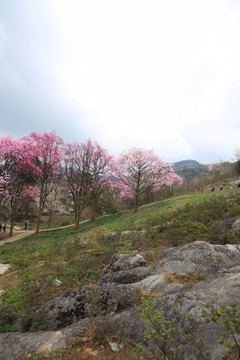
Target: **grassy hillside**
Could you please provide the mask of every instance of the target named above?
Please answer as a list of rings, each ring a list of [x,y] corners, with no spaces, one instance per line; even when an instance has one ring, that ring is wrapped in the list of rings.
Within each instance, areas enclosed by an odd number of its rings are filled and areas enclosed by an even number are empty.
[[[93,223],[88,222],[82,223],[78,231],[74,231],[73,227],[43,232],[39,235],[26,238],[13,243],[6,244],[0,247],[0,262],[11,264],[11,270],[0,277],[0,288],[4,290],[0,305],[0,312],[6,306],[9,310],[27,315],[33,313],[50,299],[57,296],[64,291],[82,286],[87,283],[97,281],[101,273],[101,268],[110,261],[111,257],[118,252],[131,251],[148,251],[147,259],[149,263],[155,262],[161,255],[161,248],[181,245],[192,241],[201,240],[222,244],[239,242],[239,235],[231,232],[231,225],[235,218],[240,215],[240,189],[233,189],[199,194],[189,194],[142,206],[136,215],[130,211],[100,217]],[[0,325],[2,331],[14,331],[15,329],[7,326],[7,318]],[[58,287],[52,283],[55,278],[63,283]]]

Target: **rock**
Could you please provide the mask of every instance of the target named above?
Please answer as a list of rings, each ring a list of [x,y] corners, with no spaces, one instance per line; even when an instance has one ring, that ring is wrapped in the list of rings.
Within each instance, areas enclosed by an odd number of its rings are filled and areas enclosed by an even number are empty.
[[[111,232],[113,233],[104,234],[104,236],[105,238],[110,240],[115,238],[117,234],[117,232]]]
[[[81,328],[89,322],[87,317],[91,316],[100,326],[109,321],[114,326],[150,353],[156,351],[156,345],[152,342],[144,340],[146,328],[146,321],[140,318],[136,301],[136,293],[143,292],[154,296],[152,303],[153,309],[162,311],[162,315],[166,320],[177,319],[179,331],[174,333],[174,337],[182,346],[179,359],[196,360],[207,358],[211,360],[222,359],[226,356],[228,351],[218,341],[224,324],[206,323],[202,317],[202,310],[205,304],[210,303],[217,306],[221,303],[236,303],[240,307],[239,291],[240,287],[240,248],[236,245],[214,245],[201,241],[196,242],[162,251],[162,259],[152,266],[146,267],[136,254],[124,254],[116,256],[113,260],[105,269],[104,275],[98,285],[94,284],[85,285],[81,288],[66,292],[57,298],[50,301],[43,310],[43,314],[49,323],[49,329],[54,331],[31,333],[0,334],[0,359],[9,360],[29,351],[39,351],[63,347],[68,337],[74,333],[78,333]],[[204,342],[202,349],[202,358],[193,342],[183,341],[180,337],[180,332],[184,334],[189,333],[193,335],[195,340],[202,337]],[[210,344],[212,349],[210,354],[204,345]],[[191,277],[195,281],[189,285],[186,283]],[[181,316],[181,312],[187,316]],[[185,282],[179,281],[185,279]]]
[[[120,352],[120,349],[117,343],[111,342],[109,342],[110,349],[114,352]]]
[[[133,233],[133,231],[127,230],[123,231],[120,233],[123,235],[128,235],[132,233]]]
[[[106,313],[110,313],[118,311],[122,311],[127,308],[135,305],[136,289],[133,287],[108,283],[102,286],[91,284],[83,286],[81,289],[77,289],[65,292],[60,296],[48,302],[48,303],[44,310],[44,317],[49,321],[49,330],[56,330],[67,326],[81,319],[88,317],[94,317],[98,315],[105,315]]]
[[[161,251],[164,257],[152,267],[151,275],[155,275],[166,271],[170,272],[189,273],[205,275],[213,275],[225,268],[230,268],[240,261],[240,252],[236,246],[230,247],[227,245],[213,245],[203,241],[198,241],[182,246]]]
[[[111,263],[107,265],[104,269],[105,273],[106,272],[112,271],[111,272],[122,270],[127,270],[139,267],[145,266],[146,262],[142,255],[138,254],[137,254],[133,256],[130,254],[119,254],[114,257],[114,258]]]
[[[41,331],[30,333],[6,333],[0,334],[0,360],[10,360],[17,359],[21,356],[30,352],[41,352],[45,351],[50,352],[56,349],[65,347],[69,338],[78,334],[84,331],[89,325],[89,320],[85,319],[78,323],[73,325],[69,328],[67,328],[61,331]]]
[[[106,273],[99,282],[100,285],[107,282],[109,283],[130,284],[135,283],[142,280],[143,279],[148,275],[151,269],[152,268],[146,267],[138,267],[133,269],[122,271],[111,272],[111,271]]]
[[[121,232],[122,235],[138,234],[141,234],[146,232],[146,230],[144,229],[140,231],[132,230],[126,230]]]
[[[83,241],[79,243],[79,247],[85,247],[89,244],[88,243],[87,241]]]
[[[37,281],[33,283],[32,286],[33,287],[38,288],[42,287],[40,286],[42,285],[40,281]]]
[[[0,275],[3,275],[7,270],[8,272],[9,267],[10,269],[10,264],[6,264],[0,263]]]
[[[122,236],[133,234],[141,234],[146,232],[146,230],[144,229],[140,231],[132,230],[125,230],[118,234],[124,235]],[[110,233],[104,234],[104,237],[107,239],[114,239],[118,233],[117,232],[114,232]]]
[[[62,282],[60,280],[56,279],[55,279],[52,281],[52,285],[57,286],[61,286],[62,284]]]
[[[236,233],[239,232],[240,232],[240,217],[237,219],[236,219],[232,225],[232,231]]]
[[[232,181],[228,184],[230,185],[237,185],[240,181],[240,179],[237,180],[233,181]]]

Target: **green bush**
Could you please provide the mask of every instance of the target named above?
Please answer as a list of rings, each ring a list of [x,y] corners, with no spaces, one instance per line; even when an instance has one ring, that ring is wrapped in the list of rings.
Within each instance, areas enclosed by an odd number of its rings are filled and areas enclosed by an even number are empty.
[[[14,315],[13,317],[13,312],[10,307],[6,305],[0,304],[0,333],[8,332],[12,332],[16,331],[15,327],[13,325],[13,321]]]
[[[63,219],[60,225],[62,226],[66,226],[70,225],[70,221],[67,219]]]
[[[219,343],[224,345],[229,350],[237,355],[237,359],[240,359],[240,343],[239,339],[240,331],[240,308],[238,308],[237,304],[233,303],[223,303],[218,307],[212,304],[206,304],[204,309],[202,311],[202,315],[205,319],[207,323],[212,322],[219,325],[223,327],[222,333],[219,339]]]
[[[201,338],[195,338],[194,334],[190,333],[183,333],[182,329],[180,325],[180,320],[184,318],[189,323],[195,319],[180,312],[175,318],[167,319],[164,317],[161,308],[153,310],[152,301],[151,297],[143,298],[142,299],[143,306],[138,309],[139,317],[146,322],[146,330],[144,339],[155,343],[158,349],[155,354],[157,359],[162,360],[166,360],[183,359],[182,348],[187,342],[191,342],[194,349],[194,354],[196,355],[196,359],[203,360],[209,360],[209,346],[204,344],[204,340]],[[181,302],[180,300],[175,303],[176,308]]]

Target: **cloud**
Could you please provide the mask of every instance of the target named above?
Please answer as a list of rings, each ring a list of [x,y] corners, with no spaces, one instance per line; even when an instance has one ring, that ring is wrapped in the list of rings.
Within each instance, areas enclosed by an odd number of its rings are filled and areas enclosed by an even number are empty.
[[[68,141],[85,139],[89,137],[97,140],[115,154],[127,148],[136,146],[155,149],[165,160],[173,161],[193,157],[202,162],[212,162],[222,158],[227,159],[232,158],[235,148],[239,146],[238,134],[240,130],[239,115],[240,45],[240,7],[238,2],[221,0],[203,1],[186,0],[180,1],[134,0],[110,1],[44,0],[38,3],[31,0],[24,0],[15,7],[11,0],[3,6],[3,15],[0,19],[0,69],[1,85],[0,114],[3,121],[0,128],[1,136],[8,131],[24,135],[30,130],[48,131],[54,128]]]

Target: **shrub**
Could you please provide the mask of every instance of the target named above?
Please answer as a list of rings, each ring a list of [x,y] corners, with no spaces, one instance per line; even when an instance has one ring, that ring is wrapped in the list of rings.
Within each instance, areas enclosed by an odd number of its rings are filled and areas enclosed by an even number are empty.
[[[202,315],[206,320],[206,322],[213,322],[216,324],[220,324],[223,328],[221,335],[219,339],[219,343],[224,345],[228,349],[237,355],[237,359],[240,359],[240,342],[239,338],[240,332],[240,310],[235,303],[224,303],[217,307],[212,304],[206,304],[204,309],[202,311]]]
[[[70,225],[70,221],[67,219],[63,219],[61,223],[61,226],[65,226]]]

